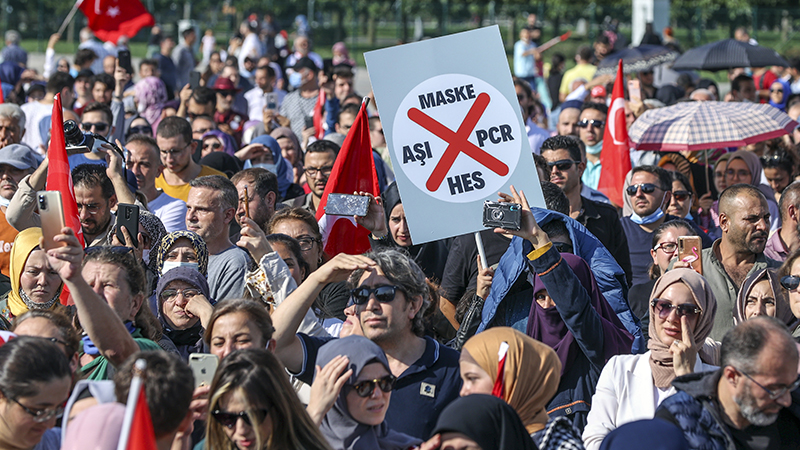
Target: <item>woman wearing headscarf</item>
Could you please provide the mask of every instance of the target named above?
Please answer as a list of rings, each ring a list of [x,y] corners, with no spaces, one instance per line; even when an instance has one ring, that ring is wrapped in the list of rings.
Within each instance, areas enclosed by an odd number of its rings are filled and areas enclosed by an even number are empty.
[[[140,228],[136,231],[142,236],[142,259],[145,264],[147,269],[146,274],[150,288],[147,294],[149,295],[154,289],[160,273],[157,267],[155,258],[151,257],[151,253],[156,250],[164,236],[167,234],[166,229],[160,219],[155,215],[140,208],[139,215],[139,222]],[[116,234],[116,223],[108,233],[107,238],[108,245],[114,245]]]
[[[522,204],[520,230],[511,230],[496,228],[495,232],[509,233],[528,241],[534,249],[525,256],[532,275],[533,296],[528,319],[526,334],[554,349],[562,366],[559,386],[555,396],[547,405],[548,414],[555,417],[566,416],[578,430],[583,430],[596,384],[603,367],[612,356],[631,353],[633,339],[603,296],[587,263],[579,257],[566,253],[560,254],[548,236],[537,224],[524,193],[518,192],[511,185],[511,195],[500,193],[500,201]]]
[[[350,57],[349,52],[345,43],[340,41],[335,43],[332,47],[332,66],[336,66],[340,64],[345,64],[355,68],[356,62]]]
[[[774,107],[786,113],[786,108],[789,96],[792,94],[790,83],[788,81],[781,79],[776,79],[769,88],[769,104]]]
[[[282,153],[282,149],[276,137],[266,135],[262,135],[253,139],[250,146],[257,145],[263,146],[264,151],[259,154],[245,158],[250,161],[251,167],[262,167],[276,174],[278,181],[278,189],[280,196],[279,201],[305,195],[302,187],[294,183],[295,175],[290,161],[286,159]]]
[[[709,235],[712,239],[716,239],[720,237],[719,222],[719,201],[706,197],[698,199],[698,224],[705,230],[709,230]],[[728,160],[732,153],[724,153],[718,158],[714,164],[712,179],[717,193],[717,197],[727,188],[726,179],[726,171]]]
[[[234,156],[236,152],[237,148],[236,142],[232,136],[219,130],[208,130],[202,137],[201,158],[213,152],[223,152],[229,155]]]
[[[603,439],[609,432],[623,424],[633,421],[652,417],[661,401],[677,392],[671,383],[676,376],[713,370],[714,355],[705,352],[702,348],[713,327],[717,306],[715,297],[707,280],[692,269],[677,268],[667,272],[657,280],[650,297],[650,314],[648,352],[641,355],[622,355],[612,358],[604,368],[598,382],[587,424],[583,434],[584,442],[588,450],[598,449]]]
[[[429,446],[423,448],[456,448],[451,446],[457,441],[463,446],[457,448],[464,448],[484,450],[532,450],[537,448],[516,412],[505,402],[491,395],[476,394],[456,399],[444,408],[437,421],[432,438],[424,445]]]
[[[391,373],[388,361],[384,352],[377,344],[362,336],[353,335],[331,341],[320,348],[317,358],[318,367],[325,367],[317,372],[312,388],[311,401],[307,410],[314,421],[320,424],[320,429],[333,449],[340,450],[406,450],[421,444],[419,439],[390,429],[384,420],[396,378]]]
[[[647,449],[652,450],[689,450],[689,445],[681,429],[676,425],[661,419],[650,419],[631,422],[620,427],[609,433],[603,441],[600,450],[639,450],[643,447],[642,439],[647,437]]]
[[[162,110],[164,107],[164,103],[168,101],[166,86],[164,84],[162,80],[157,77],[152,76],[141,79],[134,86],[134,92],[138,113],[150,123],[153,129],[157,129],[162,117]]]
[[[10,275],[11,289],[8,293],[6,298],[0,298],[0,318],[8,322],[7,326],[17,317],[30,310],[51,310],[60,312],[68,315],[66,308],[58,302],[62,290],[63,284],[58,274],[52,270],[48,262],[46,254],[39,246],[42,230],[36,226],[24,230],[17,235],[11,248],[10,257]]]
[[[149,258],[155,261],[153,269],[159,278],[175,267],[189,267],[197,270],[206,278],[208,271],[208,250],[205,241],[196,233],[184,230],[170,233],[163,236],[159,243],[154,245],[154,254]],[[153,295],[150,299],[150,305],[154,313],[158,311],[157,297]]]
[[[574,429],[570,421],[564,417],[550,419],[545,408],[548,402],[557,393],[561,372],[561,362],[553,349],[510,327],[495,327],[479,333],[468,340],[462,350],[460,360],[461,377],[463,382],[461,395],[491,394],[506,401],[517,413],[539,449],[557,449],[567,441],[576,449],[582,448],[583,443],[579,433]]]
[[[169,271],[159,280],[156,290],[156,296],[158,303],[158,311],[157,316],[163,328],[163,333],[174,345],[179,355],[187,362],[191,353],[206,353],[208,349],[203,342],[204,330],[208,325],[213,312],[214,301],[210,297],[209,287],[205,277],[194,268],[184,267],[178,267]]]
[[[780,286],[780,280],[777,269],[765,268],[750,274],[744,281],[737,296],[736,307],[734,311],[734,323],[740,323],[760,315],[774,317],[791,329],[794,329],[797,321],[792,312],[786,293]]]
[[[781,222],[779,209],[774,199],[774,192],[769,185],[762,183],[763,171],[759,157],[755,153],[744,150],[740,150],[730,154],[726,169],[726,183],[727,187],[740,183],[752,185],[764,194],[767,202],[770,214],[771,232],[780,228]]]
[[[298,139],[289,127],[278,127],[271,132],[270,136],[276,139],[281,149],[281,155],[285,158],[292,168],[294,173],[294,183],[302,186],[305,182],[304,169],[304,155]]]

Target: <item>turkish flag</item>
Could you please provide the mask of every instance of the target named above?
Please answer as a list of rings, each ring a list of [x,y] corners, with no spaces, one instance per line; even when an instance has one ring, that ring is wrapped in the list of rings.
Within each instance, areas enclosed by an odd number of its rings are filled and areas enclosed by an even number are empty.
[[[83,0],[79,7],[87,18],[89,27],[100,40],[116,43],[121,35],[131,38],[135,36],[141,28],[155,25],[154,18],[146,9],[139,0]]]
[[[153,424],[146,398],[144,386],[142,384],[136,403],[130,430],[129,439],[127,443],[126,450],[157,450],[157,446],[155,437]]]
[[[61,192],[65,223],[67,227],[72,228],[82,245],[85,245],[82,228],[80,222],[76,199],[75,197],[70,167],[67,156],[63,126],[63,112],[60,94],[56,94],[52,112],[51,125],[51,138],[47,152],[49,164],[45,190]]]
[[[631,169],[630,152],[630,146],[625,116],[624,79],[622,60],[620,59],[616,78],[612,94],[612,101],[609,110],[604,135],[601,156],[601,172],[598,185],[598,190],[607,196],[613,204],[619,207],[623,205],[622,189],[626,175]]]
[[[366,107],[366,102],[363,102],[360,110],[341,147],[328,180],[316,214],[323,236],[324,251],[331,257],[339,253],[360,254],[370,250],[369,231],[356,223],[353,217],[339,216],[328,216],[324,211],[329,193],[353,194],[358,191],[368,192],[377,197],[381,193],[373,158]]]
[[[324,89],[319,90],[318,98],[313,110],[313,125],[315,129],[315,136],[317,139],[321,139],[325,136],[325,131],[322,118],[324,110],[324,105],[326,101],[326,95]]]

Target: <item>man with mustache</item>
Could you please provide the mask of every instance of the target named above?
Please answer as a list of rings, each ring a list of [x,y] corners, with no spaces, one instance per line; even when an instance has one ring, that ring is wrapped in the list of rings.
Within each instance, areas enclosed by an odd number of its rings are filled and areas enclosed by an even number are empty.
[[[718,307],[712,332],[710,336],[720,342],[727,331],[734,326],[732,311],[735,305],[738,292],[745,278],[754,272],[767,267],[779,267],[780,263],[765,256],[764,251],[768,238],[770,227],[770,214],[766,198],[757,188],[746,184],[736,184],[729,187],[721,194],[719,203],[721,238],[716,240],[711,248],[707,248],[702,251],[703,275],[708,281],[716,298]]]
[[[7,206],[17,190],[22,179],[34,171],[39,164],[34,151],[24,145],[15,143],[10,145],[6,144],[0,151],[0,272],[9,276],[10,251],[18,231],[9,224],[5,216]]]

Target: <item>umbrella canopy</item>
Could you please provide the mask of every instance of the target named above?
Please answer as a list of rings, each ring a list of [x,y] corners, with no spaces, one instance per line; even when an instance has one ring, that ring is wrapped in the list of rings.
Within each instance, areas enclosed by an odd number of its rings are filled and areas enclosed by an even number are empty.
[[[677,59],[673,65],[673,70],[701,70],[716,71],[744,67],[759,67],[776,66],[789,67],[788,62],[772,49],[731,39],[726,39],[689,50]]]
[[[657,45],[641,45],[637,47],[627,48],[609,55],[604,58],[600,63],[594,77],[608,74],[615,75],[617,71],[618,61],[623,60],[623,73],[627,74],[650,70],[659,65],[674,61],[681,55],[677,52],[666,47]]]
[[[637,150],[690,151],[723,147],[739,147],[788,134],[799,125],[783,112],[767,104],[723,102],[684,102],[668,107],[649,110],[636,120],[628,132]]]

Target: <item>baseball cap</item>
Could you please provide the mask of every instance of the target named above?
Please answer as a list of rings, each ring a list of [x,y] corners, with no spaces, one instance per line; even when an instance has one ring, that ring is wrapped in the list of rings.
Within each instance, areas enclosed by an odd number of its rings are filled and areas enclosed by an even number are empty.
[[[590,94],[590,96],[593,97],[605,98],[607,96],[607,92],[604,86],[595,86],[591,89]]]
[[[19,169],[36,169],[39,165],[39,160],[36,158],[35,153],[30,147],[22,144],[10,144],[0,149],[0,164],[7,164]]]

